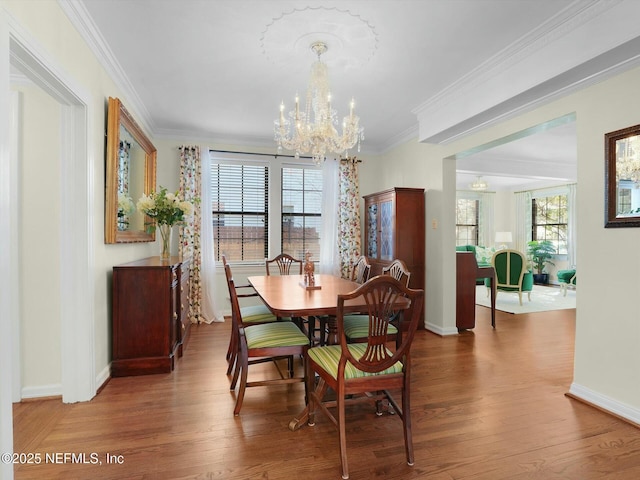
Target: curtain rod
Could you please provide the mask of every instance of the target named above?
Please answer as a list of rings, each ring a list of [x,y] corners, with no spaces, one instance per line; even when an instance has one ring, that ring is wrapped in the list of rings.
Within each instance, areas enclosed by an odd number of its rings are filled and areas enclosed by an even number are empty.
[[[223,150],[209,149],[210,152],[223,153],[228,153],[248,155],[271,156],[276,158],[280,157],[289,158],[295,158],[295,155],[288,155],[264,153],[251,152],[237,151]],[[312,159],[312,157],[304,156],[300,156],[297,158],[308,159]]]
[[[539,191],[546,190],[550,190],[556,188],[563,187],[567,187],[573,185],[577,185],[577,182],[570,182],[572,183],[560,184],[556,185],[547,187],[541,187],[532,189],[517,191],[512,192],[515,193],[521,193]]]
[[[223,150],[209,149],[209,152],[224,153],[228,153],[249,155],[270,156],[277,158],[279,157],[288,158],[296,158],[294,155],[275,154],[265,153],[249,152],[237,151]],[[311,159],[314,157],[304,156],[296,157],[302,159]],[[359,159],[355,159],[359,164],[363,161]],[[344,159],[340,158],[340,161],[346,161],[350,158]]]

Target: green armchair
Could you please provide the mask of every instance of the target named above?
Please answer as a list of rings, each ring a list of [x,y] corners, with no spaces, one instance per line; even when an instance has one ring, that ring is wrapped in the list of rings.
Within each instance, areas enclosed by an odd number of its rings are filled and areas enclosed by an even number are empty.
[[[527,270],[527,265],[526,256],[517,250],[505,249],[497,251],[493,256],[491,263],[495,270],[497,291],[503,291],[518,292],[520,305],[522,305],[522,293],[527,291],[529,300],[531,300],[531,292],[533,288],[533,274]],[[490,279],[486,279],[485,284],[490,293]]]
[[[563,292],[563,296],[566,296],[567,287],[571,285],[575,288],[577,283],[576,274],[576,269],[570,269],[566,270],[559,270],[557,273],[558,280],[561,288]]]

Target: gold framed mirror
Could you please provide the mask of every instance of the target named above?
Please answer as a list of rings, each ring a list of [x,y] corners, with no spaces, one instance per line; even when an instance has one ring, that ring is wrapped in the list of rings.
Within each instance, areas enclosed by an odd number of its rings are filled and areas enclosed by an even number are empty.
[[[640,124],[628,128],[605,134],[605,227],[640,227]]]
[[[119,99],[110,97],[108,101],[105,196],[105,244],[120,243],[145,242],[155,241],[155,232],[149,234],[145,228],[145,216],[134,207],[143,194],[149,195],[156,188],[156,149],[128,112]]]

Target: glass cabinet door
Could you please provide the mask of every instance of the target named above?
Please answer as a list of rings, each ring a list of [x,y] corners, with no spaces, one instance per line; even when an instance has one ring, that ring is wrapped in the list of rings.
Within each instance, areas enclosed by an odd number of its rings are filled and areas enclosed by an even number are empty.
[[[370,204],[367,209],[367,251],[366,255],[370,257],[377,258],[378,254],[377,237],[378,225],[377,227],[378,215],[378,204]]]
[[[380,202],[380,259],[385,260],[393,260],[394,245],[393,216],[393,202],[391,201]]]

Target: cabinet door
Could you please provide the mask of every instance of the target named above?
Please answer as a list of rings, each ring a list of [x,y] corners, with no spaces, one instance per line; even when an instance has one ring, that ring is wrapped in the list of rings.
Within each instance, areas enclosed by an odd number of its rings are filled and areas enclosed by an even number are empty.
[[[178,343],[179,335],[178,337],[179,321],[179,316],[180,294],[178,282],[178,268],[172,268],[171,275],[170,297],[171,301],[170,319],[169,338],[170,351],[173,353]]]
[[[367,249],[366,256],[374,258],[378,258],[378,203],[372,203],[368,205],[366,214],[367,218]]]
[[[379,217],[380,243],[380,260],[394,260],[394,218],[393,203],[392,199],[387,201],[384,201],[379,204],[380,213]]]

